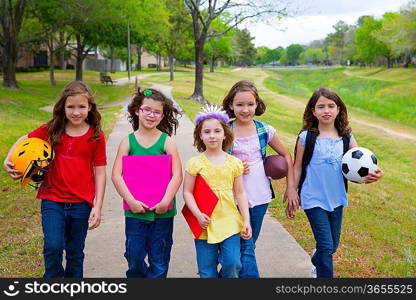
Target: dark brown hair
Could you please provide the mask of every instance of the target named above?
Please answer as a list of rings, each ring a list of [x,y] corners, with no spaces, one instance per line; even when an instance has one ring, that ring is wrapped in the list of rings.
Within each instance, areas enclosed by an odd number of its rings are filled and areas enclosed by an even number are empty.
[[[224,132],[224,136],[225,138],[222,144],[222,150],[224,151],[228,151],[232,144],[234,137],[232,130],[229,128],[225,122],[219,119],[213,118],[207,118],[202,121],[195,127],[194,134],[194,144],[193,144],[197,149],[199,152],[203,152],[207,149],[204,143],[201,138],[202,126],[205,121],[210,119],[214,119],[218,120],[223,128]]]
[[[236,117],[233,110],[229,107],[233,102],[235,95],[239,92],[244,92],[248,91],[252,93],[255,98],[257,106],[255,111],[255,115],[258,116],[262,115],[266,111],[266,107],[265,103],[259,96],[256,88],[253,82],[246,80],[241,80],[233,85],[233,86],[229,91],[223,100],[222,107],[226,112],[231,119]]]
[[[343,136],[347,134],[351,133],[351,129],[349,125],[347,110],[346,106],[340,97],[336,92],[329,88],[325,87],[320,87],[314,91],[306,106],[303,117],[303,124],[302,131],[307,130],[315,132],[319,134],[318,124],[319,122],[317,118],[313,115],[313,111],[319,98],[322,96],[335,102],[335,103],[339,108],[339,112],[335,120],[334,124],[340,136]]]
[[[100,140],[101,124],[101,116],[94,101],[93,94],[89,87],[84,82],[76,80],[66,85],[63,90],[54,106],[52,119],[46,123],[46,127],[48,131],[48,138],[52,147],[60,142],[60,140],[65,131],[65,127],[68,121],[65,114],[65,105],[67,97],[78,95],[82,95],[87,98],[90,110],[89,109],[88,115],[85,121],[94,128],[94,132],[90,139]]]
[[[182,114],[175,108],[172,100],[168,98],[162,93],[154,89],[145,89],[141,92],[139,88],[132,98],[131,102],[128,106],[128,110],[129,114],[128,119],[132,126],[135,131],[139,128],[139,118],[136,114],[136,111],[142,106],[144,98],[148,98],[157,101],[161,102],[163,106],[163,117],[157,127],[161,131],[166,133],[170,136],[175,133],[179,123],[177,119],[178,115]],[[152,92],[150,96],[146,96],[142,93],[147,90]]]

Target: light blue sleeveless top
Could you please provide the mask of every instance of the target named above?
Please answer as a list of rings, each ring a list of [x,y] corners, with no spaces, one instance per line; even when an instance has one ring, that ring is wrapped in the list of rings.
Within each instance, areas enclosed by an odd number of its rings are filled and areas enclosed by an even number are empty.
[[[343,155],[343,142],[341,137],[339,138],[317,138],[312,158],[306,170],[306,177],[301,190],[301,206],[304,210],[319,207],[327,211],[332,211],[339,206],[347,206],[348,202],[347,195],[344,184],[341,163]],[[302,131],[299,136],[302,145],[305,146],[305,143],[307,131]],[[351,133],[350,146],[354,138]]]

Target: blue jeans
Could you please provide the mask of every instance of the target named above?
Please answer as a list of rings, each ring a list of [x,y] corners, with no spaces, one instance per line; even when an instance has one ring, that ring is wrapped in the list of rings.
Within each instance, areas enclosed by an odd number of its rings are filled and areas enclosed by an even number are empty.
[[[316,207],[311,209],[306,209],[305,211],[312,229],[316,243],[316,251],[311,260],[316,269],[318,278],[333,278],[333,254],[335,253],[339,243],[341,230],[343,206],[339,206],[332,211],[332,212],[324,210],[320,207]]]
[[[260,278],[256,261],[255,252],[255,244],[257,240],[261,230],[263,219],[268,207],[268,203],[265,204],[259,205],[249,209],[250,218],[250,222],[252,229],[252,238],[248,240],[241,239],[241,256],[242,268],[239,274],[239,278]]]
[[[168,271],[170,259],[170,255],[173,242],[172,236],[173,232],[173,217],[165,218],[159,218],[152,221],[145,220],[129,217],[125,217],[125,232],[126,238],[124,255],[128,263],[128,269],[125,274],[129,278],[166,278]],[[146,255],[148,263],[145,262]]]
[[[200,278],[219,278],[219,273],[217,269],[219,262],[222,266],[221,273],[221,278],[237,278],[241,268],[240,253],[240,234],[234,234],[220,243],[208,244],[206,240],[201,240],[195,239],[196,254],[197,258],[198,271]]]
[[[43,250],[45,269],[44,278],[68,277],[83,278],[83,268],[85,240],[87,235],[88,227],[88,221],[91,210],[91,208],[87,202],[77,203],[70,203],[56,202],[44,199],[41,203],[42,224],[44,239],[44,246]],[[64,270],[62,265],[63,257],[63,250],[65,250],[66,256],[66,266]]]

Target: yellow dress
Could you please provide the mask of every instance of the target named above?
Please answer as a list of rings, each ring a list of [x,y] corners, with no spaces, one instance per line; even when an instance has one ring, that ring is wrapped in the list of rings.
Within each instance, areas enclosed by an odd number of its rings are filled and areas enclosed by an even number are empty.
[[[204,153],[196,157],[192,157],[187,163],[186,170],[191,176],[201,175],[219,199],[210,218],[210,223],[205,231],[203,231],[199,239],[207,240],[209,244],[219,243],[236,233],[240,233],[242,229],[243,219],[235,204],[233,192],[234,179],[243,174],[244,169],[241,160],[233,156],[227,154],[226,162],[222,166],[217,166],[209,161]]]

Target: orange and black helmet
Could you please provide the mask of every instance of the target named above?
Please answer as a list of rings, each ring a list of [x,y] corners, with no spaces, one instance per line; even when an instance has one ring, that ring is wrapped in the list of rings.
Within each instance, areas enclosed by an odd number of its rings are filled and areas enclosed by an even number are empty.
[[[52,148],[48,142],[38,138],[27,138],[19,143],[11,155],[10,160],[14,165],[14,169],[20,170],[23,175],[20,181],[21,186],[26,186],[30,181],[34,181],[34,187],[39,188],[44,178],[44,173],[48,171],[48,168],[54,157],[54,153]]]

